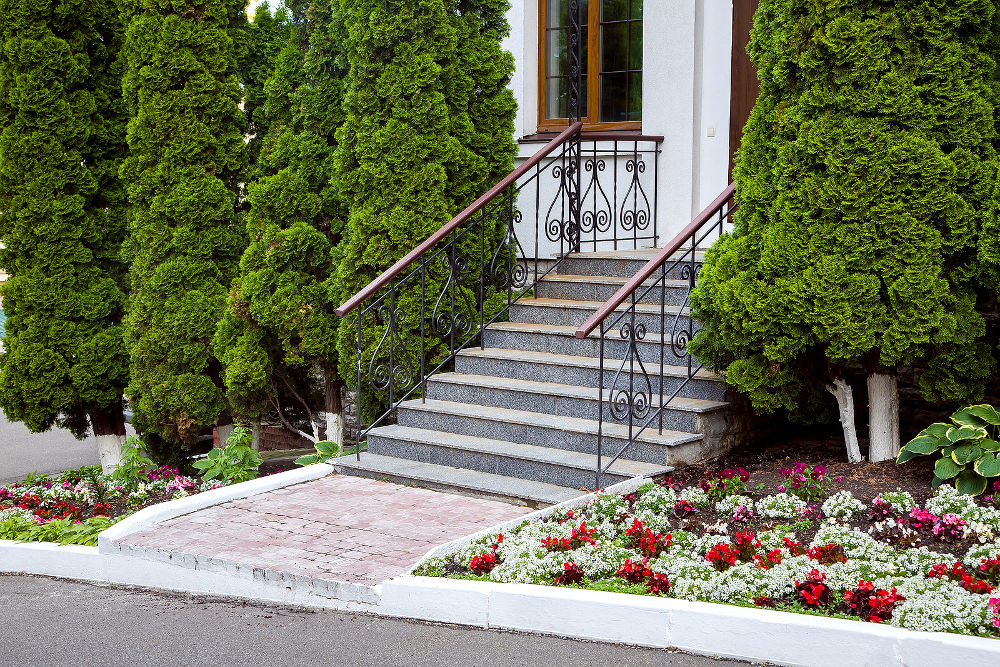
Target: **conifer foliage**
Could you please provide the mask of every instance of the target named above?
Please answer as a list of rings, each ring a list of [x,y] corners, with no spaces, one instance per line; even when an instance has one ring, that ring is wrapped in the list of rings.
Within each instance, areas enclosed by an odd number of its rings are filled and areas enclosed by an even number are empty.
[[[1,0],[0,9],[0,117],[3,126],[0,141],[0,264],[11,274],[3,292],[3,307],[7,317],[4,351],[0,357],[0,404],[8,418],[22,421],[33,431],[44,431],[57,423],[82,438],[91,424],[98,438],[104,466],[117,464],[124,432],[122,394],[127,378],[128,359],[120,325],[125,306],[124,269],[118,258],[124,232],[122,191],[117,174],[126,128],[120,95],[121,71],[116,62],[122,35],[117,9],[111,0]]]
[[[249,186],[250,209],[247,224],[250,243],[241,260],[240,272],[231,289],[228,308],[215,338],[217,353],[224,362],[229,401],[240,416],[254,421],[275,420],[315,442],[320,440],[321,413],[325,414],[326,439],[341,442],[342,420],[336,346],[338,320],[333,311],[337,305],[329,286],[336,269],[332,252],[341,240],[346,215],[334,175],[335,130],[342,122],[341,100],[346,61],[343,55],[344,29],[337,0],[313,0],[307,10],[292,4],[294,15],[301,18],[266,87],[269,96],[259,110],[272,129],[264,139],[257,167],[260,179]]]
[[[504,12],[509,4],[499,0],[342,0],[348,32],[349,73],[344,97],[345,121],[338,133],[338,176],[350,213],[338,271],[337,292],[344,301],[428,237],[512,168],[514,154],[513,133],[514,101],[506,87],[513,69],[513,58],[501,51],[499,42],[509,31]],[[430,308],[448,280],[448,267],[444,261],[428,268],[424,280],[399,291],[396,309],[407,315],[394,345],[408,353],[410,368],[419,369],[420,297],[428,299]],[[354,379],[357,372],[357,310],[341,322],[338,347],[341,376]],[[378,347],[383,330],[373,319],[362,326],[360,343],[365,368],[377,351],[388,359],[388,349]],[[463,239],[458,248],[467,276],[480,276],[480,238],[478,232]],[[428,362],[439,361],[447,350],[446,334],[435,346],[432,335],[425,337]],[[499,221],[486,232],[487,259],[500,242],[506,223]],[[456,304],[474,304],[478,296],[457,285]],[[462,314],[472,320],[479,316],[471,310]]]
[[[854,430],[851,378],[868,378],[872,460],[894,458],[899,446],[897,369],[914,365],[920,372],[919,385],[929,399],[964,401],[980,393],[994,362],[982,342],[985,326],[979,308],[978,278],[987,269],[977,257],[982,230],[995,228],[997,217],[996,91],[990,84],[995,65],[989,53],[995,6],[988,0],[936,3],[877,0],[853,1],[763,0],[757,13],[749,51],[760,72],[761,94],[747,126],[735,173],[740,204],[735,231],[711,248],[691,304],[705,327],[692,346],[699,357],[726,372],[727,381],[746,391],[759,411],[786,409],[802,414],[815,413],[825,387],[837,396],[849,448]]]
[[[246,124],[238,105],[241,98],[228,22],[232,6],[224,0],[166,2],[162,0],[140,0],[130,4],[129,21],[124,50],[126,70],[122,88],[131,118],[128,128],[130,154],[121,171],[128,188],[130,237],[126,252],[130,261],[131,297],[127,320],[127,341],[132,361],[128,397],[151,454],[166,460],[195,441],[201,430],[227,416],[220,366],[210,346],[242,248],[243,230],[235,226],[236,191],[246,166],[243,134]]]

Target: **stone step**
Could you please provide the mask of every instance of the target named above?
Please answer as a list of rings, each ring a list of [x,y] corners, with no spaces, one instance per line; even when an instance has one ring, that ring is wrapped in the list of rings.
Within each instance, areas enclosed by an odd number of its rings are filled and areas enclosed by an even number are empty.
[[[601,276],[573,275],[554,273],[543,278],[536,287],[535,293],[539,298],[605,302],[615,295],[620,288],[624,286],[629,279],[625,278]],[[658,305],[662,298],[667,305],[683,305],[689,293],[689,282],[685,280],[665,280],[652,279],[645,282],[638,292],[637,299],[642,303],[654,303]]]
[[[570,500],[584,494],[583,490],[576,490],[547,483],[422,462],[363,452],[360,462],[353,456],[345,456],[330,461],[336,470],[341,473],[377,479],[466,495],[501,500],[506,502],[540,508]]]
[[[594,331],[585,338],[579,339],[575,337],[576,326],[540,324],[519,322],[499,322],[491,325],[483,332],[483,342],[486,348],[499,348],[559,354],[584,357],[597,357],[599,353],[599,331]],[[626,356],[628,345],[621,337],[618,329],[608,332],[605,338],[605,357],[622,359]],[[655,359],[658,363],[660,352],[660,337],[647,335],[646,339],[638,341],[639,356],[645,361]],[[666,336],[667,344],[664,349],[664,363],[687,366],[687,354],[683,357],[678,356],[670,343],[672,336]]]
[[[631,278],[651,259],[656,256],[660,249],[652,249],[585,252],[571,254],[562,260],[556,269],[558,273],[574,275],[607,276],[623,278]],[[683,264],[672,268],[668,274],[670,278],[682,279]],[[704,251],[700,250],[695,253],[694,263],[699,266],[704,260]],[[672,257],[668,265],[682,256],[683,250]]]
[[[572,451],[397,425],[374,428],[368,435],[368,452],[445,466],[450,466],[498,475],[549,483],[576,489],[594,486],[597,457],[593,455]],[[619,458],[601,476],[601,484],[605,486],[639,476],[654,476],[674,469],[667,466]]]
[[[531,298],[520,300],[510,306],[510,320],[515,322],[579,327],[604,303],[596,301],[572,301],[560,299]],[[647,340],[659,339],[659,333],[662,329],[669,333],[674,331],[681,332],[686,331],[689,325],[689,308],[670,305],[662,308],[657,304],[635,304],[635,326],[645,326],[645,336]],[[631,304],[624,304],[606,319],[606,326],[615,332],[620,331],[622,325],[632,321],[632,314],[625,315],[619,321],[618,317],[628,309]]]
[[[442,373],[434,376],[427,382],[426,396],[431,399],[539,412],[551,415],[597,420],[599,406],[604,410],[605,422],[614,420],[607,401],[598,401],[598,393],[596,388],[545,382],[456,373]],[[664,428],[687,432],[698,432],[700,415],[727,407],[725,402],[678,396],[672,400],[663,414]],[[659,405],[659,394],[653,394],[652,406]],[[634,393],[643,393],[637,385]]]
[[[447,401],[418,399],[400,404],[397,421],[401,425],[507,441],[593,454],[597,453],[598,421],[543,414],[538,412]],[[701,450],[703,438],[700,434],[666,429],[660,434],[655,425],[637,434],[627,451],[627,459],[673,466],[696,461]],[[628,434],[628,425],[608,422],[603,425],[602,453],[617,452],[626,445]]]
[[[600,375],[600,360],[595,357],[583,357],[513,349],[491,348],[469,348],[460,352],[456,359],[455,371],[459,373],[548,382],[597,388]],[[606,357],[603,373],[605,392],[611,387],[617,376],[619,385],[633,375],[635,384],[641,383],[648,378],[654,392],[659,393],[662,372],[664,391],[668,396],[687,380],[677,395],[720,401],[725,400],[725,387],[720,376],[708,370],[700,370],[688,381],[688,366],[659,365],[659,360],[642,359],[642,350],[639,357],[645,370],[645,375],[641,372],[639,363]]]

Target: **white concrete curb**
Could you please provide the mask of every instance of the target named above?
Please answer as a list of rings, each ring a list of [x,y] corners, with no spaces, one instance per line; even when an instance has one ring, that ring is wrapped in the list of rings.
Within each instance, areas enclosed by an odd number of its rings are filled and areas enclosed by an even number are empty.
[[[294,605],[346,611],[375,612],[379,598],[378,587],[371,588],[357,585],[289,574],[212,559],[183,556],[178,563],[151,560],[127,555],[128,551],[120,555],[102,554],[94,547],[56,545],[49,543],[21,543],[0,539],[0,573],[44,575],[103,583],[141,586],[147,588],[211,595],[236,597]]]
[[[215,505],[260,494],[281,488],[322,478],[334,472],[333,467],[323,462],[267,476],[245,482],[194,494],[186,497],[157,504],[141,510],[101,532],[98,537],[98,548],[101,554],[119,553],[121,547],[114,542],[128,534],[149,528],[159,523]]]
[[[490,534],[507,532],[516,528],[527,521],[536,521],[544,519],[558,511],[586,506],[595,497],[596,493],[590,493],[563,502],[483,530],[436,547],[427,552],[413,568],[417,568],[421,562],[433,557],[441,557],[456,553],[470,544]],[[634,491],[644,484],[651,481],[649,478],[636,477],[608,487],[603,491],[608,495],[625,495]]]
[[[536,585],[508,584],[407,576],[383,582],[377,614],[500,629],[505,629],[680,650],[693,653],[788,665],[808,665],[812,667],[888,666],[937,667],[943,665],[984,666],[1000,664],[1000,640],[941,633],[920,632],[856,621],[707,603]]]

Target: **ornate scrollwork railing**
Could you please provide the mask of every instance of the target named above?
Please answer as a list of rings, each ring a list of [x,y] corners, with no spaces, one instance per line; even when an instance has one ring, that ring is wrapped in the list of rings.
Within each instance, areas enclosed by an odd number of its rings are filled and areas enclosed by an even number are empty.
[[[735,184],[731,184],[719,196],[576,331],[576,337],[583,338],[599,328],[599,394],[601,401],[595,488],[600,488],[602,475],[647,429],[654,427],[663,433],[664,415],[670,404],[704,367],[697,364],[687,348],[696,331],[696,325],[687,308],[701,267],[699,254],[721,235],[736,208]],[[623,444],[608,456],[604,455],[605,425],[608,421],[626,426]],[[625,196],[631,196],[634,206],[623,214],[633,228],[642,224],[642,200],[637,192],[631,193],[631,184]],[[668,390],[666,368],[667,356],[673,365],[683,365],[687,371],[672,390]],[[677,289],[678,279],[685,293],[679,305],[667,303],[671,291]],[[605,387],[605,366],[611,362],[618,367],[609,385]],[[625,168],[629,174],[641,174],[640,163]],[[660,335],[647,337],[647,327],[655,325]]]
[[[574,123],[483,196],[338,309],[338,316],[357,315],[358,392],[373,398],[387,409],[358,430],[359,443],[368,431],[386,421],[403,401],[423,395],[428,377],[450,367],[460,349],[482,343],[480,333],[492,323],[506,318],[511,304],[528,294],[572,252],[584,249],[639,248],[655,239],[655,209],[647,192],[655,191],[655,178],[637,179],[634,175],[649,172],[655,177],[658,153],[658,138],[581,134],[582,123]]]

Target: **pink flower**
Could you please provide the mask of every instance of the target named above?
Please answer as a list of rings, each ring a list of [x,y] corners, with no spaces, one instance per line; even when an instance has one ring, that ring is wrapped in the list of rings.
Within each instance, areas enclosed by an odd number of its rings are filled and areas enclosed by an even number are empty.
[[[782,485],[778,485],[777,490],[780,492],[784,492],[786,489],[786,487]]]
[[[842,483],[843,479],[844,479],[843,475],[841,475],[836,478],[836,483]]]

